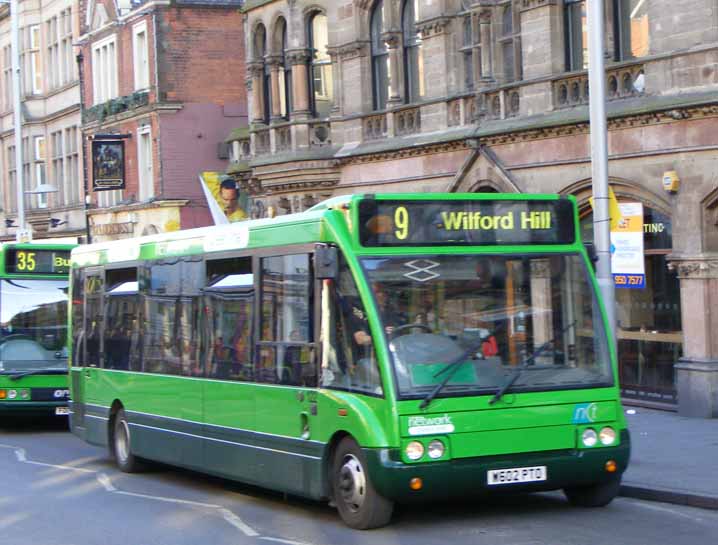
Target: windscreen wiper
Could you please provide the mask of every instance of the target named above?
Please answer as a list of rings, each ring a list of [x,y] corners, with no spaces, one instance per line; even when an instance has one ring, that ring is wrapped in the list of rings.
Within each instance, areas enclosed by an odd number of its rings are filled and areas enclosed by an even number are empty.
[[[18,373],[13,374],[9,376],[10,380],[15,381],[27,376],[36,375],[62,375],[68,373],[67,369],[38,369],[35,370]]]
[[[456,372],[470,355],[480,349],[485,340],[483,338],[480,342],[473,345],[459,356],[447,364],[438,372],[433,376],[435,378],[447,372],[447,375],[424,399],[419,406],[420,411],[421,410],[425,409],[450,380]]]
[[[498,390],[489,402],[490,405],[492,405],[501,399],[501,398],[515,382],[521,374],[531,363],[537,357],[561,335],[576,324],[575,320],[566,327],[540,346],[518,366],[515,369],[508,379]]]

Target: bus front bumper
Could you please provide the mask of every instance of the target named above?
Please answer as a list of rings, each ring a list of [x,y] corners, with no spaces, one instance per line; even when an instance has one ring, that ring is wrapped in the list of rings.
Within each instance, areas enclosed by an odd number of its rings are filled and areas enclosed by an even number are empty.
[[[619,478],[627,467],[630,455],[630,436],[625,429],[621,434],[621,441],[618,446],[589,449],[541,452],[458,459],[442,462],[410,464],[395,460],[397,453],[389,449],[364,449],[372,482],[377,491],[387,498],[402,502],[455,498],[467,496],[480,497],[495,493],[515,493],[544,491],[606,482]],[[533,467],[546,465],[546,481],[488,485],[488,474],[490,470]],[[420,478],[422,482],[421,490],[412,490],[409,483],[415,478]],[[616,469],[613,473],[606,470],[606,463],[611,460],[615,461]]]
[[[67,415],[68,400],[62,401],[45,401],[41,402],[23,401],[0,401],[0,414],[24,414],[53,415],[58,414]]]

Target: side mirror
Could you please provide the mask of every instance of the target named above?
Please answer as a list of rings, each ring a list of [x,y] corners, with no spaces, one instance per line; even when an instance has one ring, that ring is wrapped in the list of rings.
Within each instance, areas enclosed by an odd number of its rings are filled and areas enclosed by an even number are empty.
[[[338,275],[338,250],[335,246],[321,245],[317,245],[315,248],[315,274],[318,279],[336,279]]]
[[[585,242],[584,244],[586,248],[590,262],[591,262],[594,269],[598,260],[598,256],[597,255],[595,246],[593,242]]]

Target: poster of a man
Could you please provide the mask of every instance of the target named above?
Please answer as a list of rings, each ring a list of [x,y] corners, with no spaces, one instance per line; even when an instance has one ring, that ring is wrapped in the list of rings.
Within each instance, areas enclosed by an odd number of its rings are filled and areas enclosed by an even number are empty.
[[[240,221],[248,218],[247,209],[247,195],[238,188],[236,182],[231,178],[216,172],[203,172],[200,176],[201,181],[215,224],[219,224]]]
[[[124,189],[124,142],[120,140],[116,141],[93,141],[92,146],[93,172],[93,187],[95,191],[101,190]]]

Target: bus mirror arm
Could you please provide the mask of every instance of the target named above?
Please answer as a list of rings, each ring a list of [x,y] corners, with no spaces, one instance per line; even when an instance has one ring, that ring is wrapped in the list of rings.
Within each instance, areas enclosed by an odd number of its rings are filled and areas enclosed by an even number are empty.
[[[317,244],[315,248],[315,271],[317,279],[328,279],[333,280],[337,278],[338,274],[338,251],[336,247],[323,244]]]
[[[596,263],[598,262],[598,258],[595,246],[593,242],[585,242],[584,244],[586,248],[590,262],[595,270]]]

